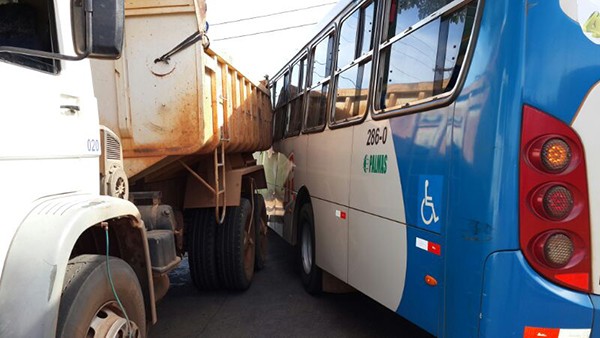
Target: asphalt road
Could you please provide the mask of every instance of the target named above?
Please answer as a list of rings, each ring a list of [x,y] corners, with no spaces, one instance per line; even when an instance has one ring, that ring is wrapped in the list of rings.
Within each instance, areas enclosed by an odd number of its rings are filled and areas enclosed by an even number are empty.
[[[150,328],[150,338],[175,337],[350,337],[398,337],[423,338],[431,336],[364,295],[358,293],[346,294],[323,294],[317,297],[306,294],[294,267],[294,249],[272,232],[269,235],[269,255],[266,268],[256,274],[250,288],[244,292],[199,292],[193,286],[190,279],[186,259],[180,267],[171,273],[171,286],[167,295],[158,305],[158,323]]]

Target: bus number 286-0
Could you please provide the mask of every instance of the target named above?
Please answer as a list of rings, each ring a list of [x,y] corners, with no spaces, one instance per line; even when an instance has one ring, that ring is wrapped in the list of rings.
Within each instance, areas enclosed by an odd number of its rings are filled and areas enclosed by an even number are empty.
[[[381,131],[380,128],[376,128],[368,129],[367,132],[367,141],[366,145],[369,146],[373,145],[377,145],[381,142],[383,144],[385,144],[387,140],[388,132],[388,128],[384,127]]]

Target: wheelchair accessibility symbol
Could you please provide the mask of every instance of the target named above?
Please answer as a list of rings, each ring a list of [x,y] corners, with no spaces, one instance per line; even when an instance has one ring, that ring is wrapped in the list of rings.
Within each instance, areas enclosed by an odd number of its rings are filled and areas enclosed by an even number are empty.
[[[428,196],[428,192],[429,180],[425,179],[425,195],[422,200],[421,207],[421,217],[424,223],[427,225],[431,224],[432,221],[437,223],[439,221],[439,217],[436,214],[435,210],[435,206],[433,202],[433,198],[430,196]],[[429,213],[429,217],[426,218],[426,207],[430,209]]]
[[[418,226],[439,233],[441,229],[441,220],[439,215],[442,211],[442,200],[443,176],[419,176],[419,186],[418,201],[419,209]]]

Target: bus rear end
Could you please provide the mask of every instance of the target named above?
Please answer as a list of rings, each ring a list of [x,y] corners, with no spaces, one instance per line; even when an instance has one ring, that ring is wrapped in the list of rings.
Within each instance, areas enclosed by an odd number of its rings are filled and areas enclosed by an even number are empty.
[[[600,177],[600,138],[596,129],[600,122],[600,0],[553,0],[521,3],[523,13],[505,19],[521,20],[521,24],[513,24],[514,45],[505,44],[499,53],[509,55],[517,72],[496,74],[501,83],[516,83],[522,89],[511,102],[498,100],[507,106],[496,108],[507,116],[499,119],[498,132],[504,128],[506,139],[519,132],[519,144],[508,140],[505,149],[518,150],[518,159],[500,165],[502,171],[516,171],[514,178],[518,191],[512,191],[505,175],[499,192],[497,213],[512,211],[518,212],[518,250],[496,250],[485,259],[478,332],[480,337],[600,337]],[[490,14],[491,7],[503,7],[487,1],[481,29],[485,41],[486,19],[500,18]],[[491,242],[512,242],[508,230]],[[500,221],[505,216],[497,216],[491,227],[512,227]],[[518,206],[511,204],[507,191],[518,194]],[[513,155],[501,155],[493,158],[511,159]],[[504,28],[499,20],[496,24],[501,33]],[[454,325],[447,322],[446,330]],[[506,95],[500,92],[499,96],[505,99]],[[498,84],[500,90],[507,89]]]

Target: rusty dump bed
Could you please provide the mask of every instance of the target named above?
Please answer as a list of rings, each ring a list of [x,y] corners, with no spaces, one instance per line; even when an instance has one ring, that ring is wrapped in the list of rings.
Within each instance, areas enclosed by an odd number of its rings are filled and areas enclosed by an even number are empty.
[[[169,61],[155,61],[205,25],[205,0],[126,0],[126,12],[124,49],[121,59],[114,61],[92,61],[95,91],[98,101],[101,122],[119,135],[123,144],[126,172],[129,177],[142,175],[148,168],[174,161],[183,157],[211,154],[224,138],[227,153],[248,152],[267,149],[271,144],[272,113],[267,90],[252,83],[211,49],[204,50],[202,40],[170,56]]]

